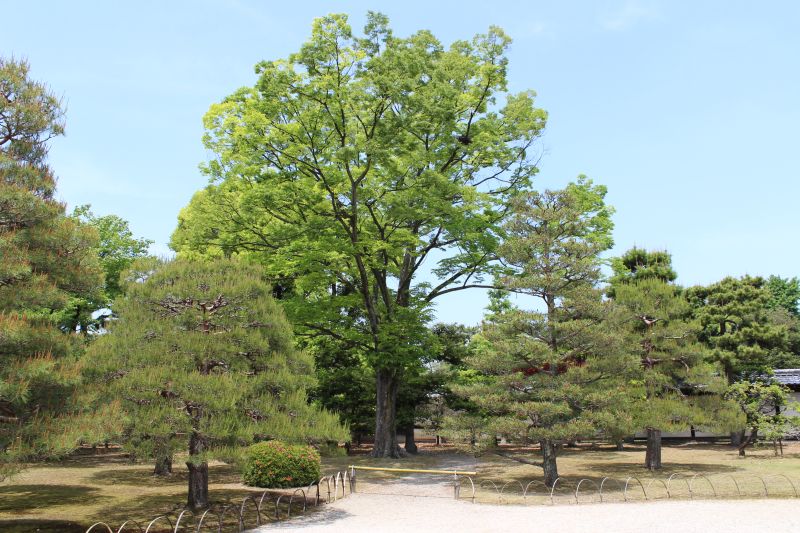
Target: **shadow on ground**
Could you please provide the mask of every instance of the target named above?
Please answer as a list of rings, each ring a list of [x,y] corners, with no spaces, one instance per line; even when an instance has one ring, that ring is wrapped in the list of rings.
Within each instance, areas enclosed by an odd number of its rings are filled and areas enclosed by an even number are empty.
[[[76,505],[94,503],[104,498],[100,489],[91,487],[75,485],[23,484],[25,485],[12,485],[0,487],[0,512],[13,512],[21,514],[28,510],[50,507],[57,507],[61,505]]]

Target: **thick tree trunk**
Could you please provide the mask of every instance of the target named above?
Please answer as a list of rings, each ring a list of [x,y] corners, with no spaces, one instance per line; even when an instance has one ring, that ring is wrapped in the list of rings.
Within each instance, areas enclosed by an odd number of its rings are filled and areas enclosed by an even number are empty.
[[[191,462],[192,457],[201,454],[204,448],[202,440],[194,431],[190,438],[189,451],[191,460],[186,463],[189,471],[188,500],[188,505],[190,509],[196,510],[204,508],[209,505],[208,490],[208,464],[204,462],[200,464],[195,464]]]
[[[624,451],[624,440],[618,440],[616,443],[616,450],[619,451]]]
[[[405,451],[411,454],[418,454],[418,448],[415,442],[414,429],[414,425],[409,423],[404,429],[405,440],[404,447]]]
[[[154,475],[160,476],[164,476],[172,474],[172,456],[166,455],[156,459],[154,470]]]
[[[552,487],[558,478],[558,472],[556,459],[557,449],[556,444],[551,440],[548,439],[540,441],[542,453],[542,465],[544,477],[544,482],[547,487]]]
[[[744,439],[745,434],[745,430],[741,430],[735,431],[730,432],[730,437],[731,445],[738,448],[740,446]]]
[[[391,370],[381,369],[376,372],[376,384],[377,394],[375,440],[372,455],[374,457],[399,457],[403,455],[397,443],[396,412],[397,396],[399,381],[397,374]]]
[[[661,430],[652,428],[647,428],[647,443],[645,463],[645,467],[650,470],[654,470],[661,469],[662,465],[661,458],[661,450],[662,446],[661,435]]]

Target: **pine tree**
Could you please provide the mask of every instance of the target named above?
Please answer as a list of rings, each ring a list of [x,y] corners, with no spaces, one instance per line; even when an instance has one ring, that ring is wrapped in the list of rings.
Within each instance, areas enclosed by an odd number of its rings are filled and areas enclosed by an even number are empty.
[[[64,206],[55,199],[56,180],[47,163],[48,141],[64,132],[63,115],[59,102],[44,85],[29,79],[29,66],[25,61],[0,59],[0,478],[19,460],[35,458],[41,449],[42,423],[63,407],[75,378],[63,365],[66,357],[74,353],[76,346],[73,339],[58,330],[71,298],[91,298],[101,290],[102,276],[94,250],[97,238],[91,229],[66,216]]]
[[[503,280],[507,289],[538,298],[543,311],[525,311],[498,304],[473,342],[476,352],[467,362],[480,374],[476,381],[459,389],[480,408],[484,423],[479,435],[467,427],[476,419],[473,415],[462,425],[486,446],[507,457],[543,468],[545,484],[552,486],[558,476],[556,456],[559,445],[567,441],[594,435],[607,425],[607,408],[613,404],[625,377],[637,363],[620,349],[616,333],[604,323],[611,311],[609,303],[602,300],[597,284],[601,278],[599,254],[611,247],[611,209],[604,204],[605,188],[582,178],[563,190],[524,194],[514,201],[512,218],[506,227],[507,239],[502,248],[502,259],[513,271]],[[524,445],[538,443],[542,453],[541,463],[509,455],[494,447],[496,435]],[[457,428],[459,420],[450,425]]]
[[[700,339],[711,349],[711,357],[722,365],[729,383],[768,373],[773,367],[772,356],[788,349],[789,341],[787,327],[770,321],[770,303],[771,295],[764,278],[745,276],[740,279],[729,277],[706,287],[693,287],[687,290],[687,297],[702,328]]]
[[[705,348],[697,340],[698,326],[691,321],[691,311],[678,286],[654,276],[628,282],[613,285],[615,300],[624,314],[624,327],[627,350],[636,355],[642,363],[638,380],[639,390],[630,406],[637,426],[647,430],[647,444],[645,467],[652,470],[661,468],[661,432],[666,429],[681,430],[691,426],[714,424],[709,414],[710,400],[724,392],[725,384],[719,377],[716,366],[707,361]]]
[[[208,459],[235,459],[243,446],[263,439],[312,442],[345,439],[347,434],[334,416],[307,403],[306,389],[314,385],[312,359],[295,348],[291,327],[273,298],[260,268],[227,259],[206,262],[142,260],[127,275],[126,296],[117,303],[118,319],[112,322],[109,332],[93,343],[83,361],[87,405],[93,407],[84,414],[92,417],[92,411],[108,411],[109,401],[119,420],[114,437],[138,458],[159,459],[182,451],[188,453],[189,487],[188,502],[191,509],[208,505]]]
[[[741,278],[727,277],[720,281],[705,287],[700,286],[687,289],[687,297],[701,326],[700,338],[709,349],[711,359],[721,364],[729,386],[729,397],[737,397],[741,391],[738,382],[758,382],[770,374],[775,367],[785,360],[791,360],[791,321],[783,324],[773,319],[776,310],[771,309],[772,295],[764,279],[760,277],[745,276]],[[750,441],[744,439],[745,429],[739,429],[731,432],[731,444],[742,450]],[[752,394],[761,391],[769,392],[769,389],[741,385]],[[738,428],[745,428],[743,422]]]

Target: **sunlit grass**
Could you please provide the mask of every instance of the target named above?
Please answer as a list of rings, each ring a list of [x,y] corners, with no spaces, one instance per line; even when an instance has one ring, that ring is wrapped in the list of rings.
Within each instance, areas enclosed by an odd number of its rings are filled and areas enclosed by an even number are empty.
[[[742,459],[731,446],[705,443],[666,444],[663,449],[663,470],[654,474],[643,469],[644,448],[641,444],[627,446],[625,451],[617,451],[608,446],[581,446],[562,450],[558,459],[559,473],[562,477],[553,493],[554,503],[575,503],[577,484],[584,478],[576,498],[579,503],[598,502],[601,482],[604,501],[639,501],[671,498],[748,497],[762,497],[767,490],[771,497],[793,496],[794,487],[780,475],[788,476],[800,489],[800,443],[785,443],[784,457],[775,457],[771,446],[758,447]],[[152,464],[132,465],[122,454],[99,451],[97,455],[79,455],[57,463],[32,466],[15,477],[0,484],[0,530],[12,532],[12,519],[19,529],[23,521],[35,521],[42,531],[48,531],[46,521],[51,519],[51,531],[82,531],[94,521],[103,521],[117,527],[128,518],[146,522],[159,515],[181,508],[186,500],[187,470],[178,457],[175,462],[175,474],[162,479],[152,475]],[[323,459],[323,472],[331,475],[352,465],[398,468],[475,470],[476,502],[550,504],[550,489],[543,486],[541,469],[490,454],[477,458],[457,453],[452,447],[422,447],[420,454],[401,459],[376,459],[363,454]],[[452,497],[452,479],[447,476],[406,475],[384,472],[360,472],[358,476],[360,486],[389,493],[402,493],[412,481],[423,487],[429,480],[440,485],[442,497]],[[231,465],[212,464],[210,468],[210,495],[214,501],[240,504],[243,497],[264,492],[242,485],[238,471]],[[508,449],[530,459],[537,459],[536,449]],[[470,498],[472,494],[468,480],[462,479],[461,498]],[[255,511],[248,512],[246,522],[255,524]],[[225,522],[235,520],[232,513]],[[623,485],[629,477],[628,490]],[[765,489],[762,477],[769,483]],[[668,478],[674,475],[667,488]]]

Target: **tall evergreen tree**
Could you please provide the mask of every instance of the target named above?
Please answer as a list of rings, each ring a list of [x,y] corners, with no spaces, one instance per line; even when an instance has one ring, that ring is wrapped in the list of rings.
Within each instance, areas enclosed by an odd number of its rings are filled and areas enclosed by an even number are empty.
[[[247,254],[264,263],[273,279],[293,279],[294,291],[284,304],[300,334],[312,332],[346,343],[359,343],[375,373],[375,456],[398,456],[396,433],[397,395],[406,368],[413,368],[420,351],[405,349],[417,344],[433,301],[445,294],[487,285],[496,268],[495,255],[506,200],[527,186],[536,171],[535,142],[544,127],[546,114],[534,106],[534,92],[507,93],[508,36],[496,26],[469,41],[459,40],[447,48],[426,30],[401,39],[393,34],[384,15],[369,12],[363,36],[354,35],[345,15],[330,15],[314,21],[311,38],[286,60],[264,61],[257,66],[258,82],[213,106],[206,117],[206,145],[218,157],[205,168],[214,183],[196,195],[181,215],[171,245],[182,255]],[[342,310],[359,309],[359,320],[351,321]]]
[[[499,304],[473,343],[477,354],[467,360],[480,377],[459,390],[480,407],[484,424],[480,431],[485,445],[508,457],[542,467],[546,485],[552,486],[558,476],[556,456],[559,445],[566,441],[593,435],[607,425],[606,408],[614,402],[622,380],[639,364],[621,349],[615,332],[604,323],[610,312],[610,304],[602,300],[597,284],[601,277],[599,254],[611,247],[611,209],[604,204],[605,188],[582,179],[563,190],[520,195],[513,203],[512,217],[506,226],[507,238],[501,250],[502,261],[513,270],[503,281],[509,290],[534,297],[541,303],[542,311],[523,311]],[[542,462],[507,455],[493,446],[496,434],[522,444],[538,443],[542,453]]]
[[[710,416],[712,399],[720,400],[726,385],[720,378],[715,365],[707,361],[705,348],[697,339],[698,326],[691,321],[691,308],[680,293],[680,288],[658,277],[647,277],[634,281],[612,285],[616,301],[625,315],[624,329],[627,349],[638,357],[641,362],[639,381],[641,389],[630,406],[636,426],[647,429],[647,443],[645,467],[652,470],[661,468],[661,431],[666,430],[684,430],[691,426],[709,426],[715,422]]]
[[[64,132],[63,114],[59,101],[44,84],[29,79],[29,67],[26,62],[0,58],[0,477],[11,468],[14,461],[37,455],[40,425],[63,407],[76,377],[63,369],[64,358],[73,352],[74,342],[58,328],[71,298],[91,298],[99,292],[102,284],[102,273],[94,253],[97,237],[93,230],[66,216],[64,206],[55,199],[56,180],[47,163],[48,141]]]
[[[295,349],[290,325],[271,296],[262,269],[226,259],[200,263],[179,260],[165,263],[148,260],[137,263],[129,275],[126,296],[117,303],[118,319],[112,323],[108,332],[91,345],[83,361],[86,416],[92,417],[97,410],[107,413],[110,402],[118,422],[114,434],[136,457],[157,459],[181,451],[188,452],[189,487],[188,504],[192,509],[208,505],[208,459],[235,459],[243,446],[259,440],[276,438],[308,442],[345,439],[347,435],[334,416],[308,403],[305,390],[314,385],[312,358]]]

